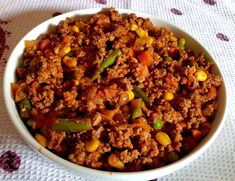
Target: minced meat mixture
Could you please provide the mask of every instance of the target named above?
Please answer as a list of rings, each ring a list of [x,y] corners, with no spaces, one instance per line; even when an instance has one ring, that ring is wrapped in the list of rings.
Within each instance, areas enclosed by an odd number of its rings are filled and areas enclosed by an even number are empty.
[[[145,19],[132,14],[124,17],[112,7],[105,12],[101,12],[91,16],[87,19],[81,18],[69,18],[62,22],[49,33],[41,36],[37,39],[25,41],[25,48],[21,65],[16,69],[17,82],[12,84],[12,92],[21,117],[36,140],[42,145],[56,154],[77,164],[96,169],[112,171],[140,171],[160,167],[176,161],[191,151],[209,132],[218,106],[216,101],[217,97],[217,90],[222,81],[221,77],[212,73],[210,68],[214,65],[201,54],[196,56],[193,51],[187,48],[187,41],[182,37],[177,37],[166,28],[153,25],[149,19]]]

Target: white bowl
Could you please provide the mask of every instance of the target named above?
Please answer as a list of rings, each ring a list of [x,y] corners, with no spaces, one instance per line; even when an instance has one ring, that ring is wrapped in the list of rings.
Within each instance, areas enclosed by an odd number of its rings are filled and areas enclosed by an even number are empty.
[[[214,120],[212,124],[212,128],[208,135],[207,135],[193,151],[176,162],[159,168],[144,171],[134,172],[113,172],[97,170],[78,165],[59,157],[43,147],[35,140],[21,120],[16,108],[16,106],[11,94],[11,90],[10,83],[16,82],[15,71],[19,64],[20,59],[24,50],[24,41],[35,39],[40,35],[47,32],[51,25],[58,25],[60,21],[64,20],[68,17],[70,17],[82,15],[82,16],[94,14],[102,10],[103,9],[98,8],[96,9],[87,9],[69,12],[50,19],[44,22],[33,29],[20,40],[11,54],[7,63],[4,76],[4,93],[5,103],[10,117],[15,127],[23,138],[33,149],[54,161],[71,169],[76,171],[79,174],[93,180],[148,180],[160,177],[171,173],[181,168],[199,156],[210,146],[217,136],[221,129],[225,119],[227,101],[225,81],[224,78],[222,84],[219,89],[218,96],[219,109],[218,109]],[[177,36],[186,38],[187,43],[187,47],[191,48],[196,53],[203,52],[209,58],[215,61],[204,47],[200,43],[187,33],[175,26],[152,15],[125,9],[116,9],[121,13],[127,14],[136,13],[137,16],[145,18],[150,18],[155,25],[169,28]],[[218,65],[214,64],[213,72],[223,77]]]

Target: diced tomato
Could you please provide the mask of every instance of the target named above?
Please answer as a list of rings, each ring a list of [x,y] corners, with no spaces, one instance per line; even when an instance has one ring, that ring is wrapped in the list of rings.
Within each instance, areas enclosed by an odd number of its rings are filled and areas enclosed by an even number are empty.
[[[151,51],[146,50],[148,51],[145,51],[141,53],[140,54],[138,57],[138,59],[143,65],[150,66],[154,61],[153,57],[150,52]]]
[[[191,131],[192,136],[196,142],[197,141],[201,138],[201,132],[198,130],[194,129],[192,130]]]
[[[179,58],[179,49],[177,48],[173,48],[171,49],[167,52],[168,54],[168,56],[173,57],[171,58],[175,59]]]

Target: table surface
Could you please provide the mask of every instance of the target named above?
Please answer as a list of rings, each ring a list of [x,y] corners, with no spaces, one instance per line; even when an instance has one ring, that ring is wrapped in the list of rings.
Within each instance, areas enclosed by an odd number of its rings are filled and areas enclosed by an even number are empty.
[[[1,0],[0,5],[1,9],[0,14],[0,116],[0,164],[5,152],[18,159],[15,166],[19,168],[13,172],[9,172],[2,169],[0,165],[0,180],[88,180],[80,175],[76,175],[65,168],[42,156],[32,150],[23,140],[14,128],[10,121],[5,108],[2,93],[2,84],[4,69],[9,55],[16,44],[27,32],[40,23],[50,18],[58,12],[62,13],[86,8],[101,7],[108,7],[125,8],[145,12],[156,16],[177,25],[196,38],[205,46],[217,61],[223,72],[228,85],[229,108],[224,127],[215,141],[209,149],[195,160],[182,169],[164,177],[157,179],[162,181],[171,180],[235,180],[235,96],[235,5],[235,0],[172,0],[115,0],[63,0],[59,1],[55,0],[42,0],[38,1],[34,0]]]

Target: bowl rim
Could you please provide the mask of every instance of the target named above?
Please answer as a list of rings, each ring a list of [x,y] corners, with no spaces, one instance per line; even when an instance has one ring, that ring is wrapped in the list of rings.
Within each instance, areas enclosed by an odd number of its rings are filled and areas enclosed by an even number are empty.
[[[223,78],[225,103],[222,117],[217,127],[213,133],[210,132],[207,139],[204,138],[195,149],[188,154],[183,157],[179,160],[173,163],[157,168],[148,170],[133,172],[115,172],[99,170],[75,164],[63,158],[58,156],[49,150],[41,146],[33,137],[25,126],[23,122],[18,115],[14,115],[11,111],[13,109],[9,100],[12,99],[11,92],[9,92],[9,86],[10,82],[7,81],[8,74],[11,69],[11,60],[15,59],[14,54],[19,45],[33,30],[37,29],[41,26],[45,25],[48,27],[54,20],[58,20],[62,21],[69,17],[73,17],[87,14],[89,16],[98,12],[106,10],[108,8],[90,8],[88,9],[83,9],[79,10],[71,11],[49,19],[41,23],[32,29],[17,43],[15,47],[12,51],[8,59],[5,70],[3,80],[3,88],[4,100],[7,111],[8,114],[12,123],[18,132],[28,145],[35,150],[43,155],[59,164],[77,171],[82,174],[94,175],[110,179],[127,179],[146,178],[151,179],[169,174],[183,167],[195,159],[204,152],[214,141],[220,132],[225,121],[225,118],[227,114],[227,107],[226,109],[228,103],[227,98],[226,81],[219,65],[215,63],[222,78]],[[170,26],[185,34],[195,41],[198,45],[202,47],[207,54],[216,62],[207,49],[195,38],[188,33],[177,26],[153,15],[139,11],[131,10],[129,9],[115,8],[118,12],[122,14],[126,14],[135,13],[139,17],[148,17],[157,21],[161,22],[167,26]],[[39,36],[42,32],[40,30]]]

